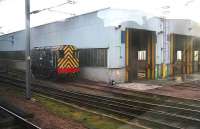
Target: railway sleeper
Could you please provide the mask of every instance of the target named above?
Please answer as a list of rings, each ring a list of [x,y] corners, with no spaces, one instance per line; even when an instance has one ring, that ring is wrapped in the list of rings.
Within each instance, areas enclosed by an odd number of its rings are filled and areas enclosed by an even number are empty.
[[[199,119],[199,114],[197,114],[196,112],[194,113],[191,110],[190,113],[187,113],[187,114],[193,114],[193,115],[196,114],[195,116],[195,119],[197,115]],[[149,106],[148,104],[146,108],[152,109]],[[184,111],[184,114],[186,114],[186,112]],[[169,110],[169,107],[166,107]],[[177,108],[175,112],[177,112]],[[178,111],[179,113],[181,113],[180,111]],[[134,105],[137,105],[134,103]],[[98,96],[99,98],[100,96]],[[144,105],[142,107],[144,107]],[[191,117],[190,115],[189,117]],[[108,99],[108,98],[105,98]],[[107,100],[104,100],[107,101]],[[122,104],[122,103],[119,103]],[[161,106],[159,105],[159,106]],[[154,110],[156,110],[154,109]],[[155,106],[155,105],[154,105]],[[160,107],[159,107],[160,108]],[[188,116],[187,117],[188,117]]]
[[[117,105],[118,104],[124,106],[124,108],[128,108],[125,110],[132,108],[138,108],[148,111],[153,111],[160,110],[167,113],[172,113],[176,115],[185,116],[193,118],[195,116],[196,119],[200,119],[200,112],[198,111],[189,110],[181,108],[177,108],[168,106],[167,107],[160,105],[153,105],[153,106],[149,104],[144,105],[144,102],[143,105],[137,105],[138,103],[140,104],[141,102],[135,103],[131,105],[126,103],[125,104],[121,102],[117,102],[120,100],[115,100],[112,98],[114,100],[111,100],[111,98],[101,98],[101,96],[98,96],[93,99],[95,99],[99,101],[99,102],[102,101],[105,103],[106,101],[109,105],[109,103],[113,103]],[[92,99],[88,96],[84,96],[85,99]],[[83,97],[83,96],[79,96],[80,97],[84,98]],[[64,95],[66,95],[65,93]],[[78,94],[76,95],[78,96]],[[177,111],[177,115],[176,113]],[[135,106],[136,105],[138,106]],[[156,107],[158,108],[155,108]],[[172,110],[174,111],[171,111]]]
[[[174,106],[182,108],[187,108],[195,110],[200,110],[200,103],[199,101],[199,106],[195,105],[191,105],[191,103],[187,104],[185,104],[185,100],[183,99],[181,99],[182,101],[177,101],[177,99],[179,100],[179,98],[174,98],[172,99],[176,99],[176,101],[173,101],[170,99],[160,101],[160,100],[160,96],[162,98],[163,97],[165,98],[169,96],[162,96],[162,97],[161,96],[153,94],[154,95],[150,97],[148,96],[149,97],[144,96],[145,93],[145,95],[149,93],[147,93],[139,92],[138,94],[138,91],[131,91],[132,94],[132,92],[135,94],[133,95],[122,94],[124,93],[120,91],[120,95],[131,96],[132,99],[130,100],[137,100],[145,102],[154,103],[154,104],[167,105]],[[24,80],[14,79],[16,81],[22,83],[24,83]],[[114,89],[110,89],[109,93],[111,90],[112,92],[117,90],[113,88],[114,87],[105,87],[108,88],[112,88]],[[3,78],[11,79],[13,78],[3,76]],[[36,84],[32,83],[34,84],[32,85],[38,85]],[[136,94],[137,92],[137,94],[135,97],[134,95]],[[2,76],[2,75],[0,76],[1,78]],[[128,90],[125,91],[128,92]],[[195,103],[197,103],[196,100]],[[119,88],[118,91],[119,93]],[[184,104],[183,102],[184,100]]]
[[[191,107],[192,106],[196,107],[200,107],[200,101],[184,99],[180,98],[172,97],[170,96],[158,95],[151,93],[144,92],[138,91],[130,91],[126,89],[122,89],[114,87],[108,86],[102,86],[102,85],[97,88],[96,89],[104,91],[111,92],[120,97],[120,96],[126,98],[132,99],[136,99],[136,98],[142,101],[152,102],[154,103],[161,104],[165,103],[169,105],[170,103],[174,106],[176,105],[180,106],[179,105],[183,107],[187,106]],[[72,85],[78,86],[81,87],[86,87],[90,89],[95,89],[94,87],[91,87],[91,85],[86,85],[74,83],[69,83]],[[96,87],[97,87],[96,83],[95,86]]]
[[[133,115],[132,116],[138,119],[139,117],[140,119],[142,118],[137,116],[137,114],[135,117],[135,114]],[[128,114],[121,111],[121,113],[126,114],[126,115]],[[109,109],[111,110],[110,107],[108,108],[107,107],[107,111]],[[119,110],[115,110],[114,108],[115,113],[116,111],[119,112]],[[165,125],[166,126],[163,122],[162,125]],[[153,122],[156,123],[160,123],[158,122]],[[78,96],[81,97],[83,96]],[[68,97],[69,97],[69,96],[68,95]],[[65,97],[65,99],[66,99],[66,98]],[[103,101],[102,100],[102,102],[103,102]],[[84,103],[85,103],[85,102],[84,101]],[[112,104],[112,106],[113,106],[113,105]],[[104,108],[104,110],[105,110],[105,109]],[[113,109],[112,108],[112,110],[113,110]],[[143,117],[143,119],[144,119],[144,118]],[[145,120],[146,120],[146,119],[145,118]],[[151,120],[151,122],[152,122],[152,121]]]
[[[66,102],[75,104],[81,106],[85,107],[90,108],[101,111],[104,113],[106,113],[112,115],[119,116],[117,117],[129,119],[129,121],[133,122],[134,124],[138,124],[138,121],[140,121],[140,123],[139,124],[143,126],[152,128],[153,129],[161,129],[159,128],[155,128],[158,127],[162,127],[162,129],[180,129],[182,128],[172,126],[167,124],[163,123],[153,120],[152,120],[129,113],[127,113],[122,111],[116,110],[118,109],[113,109],[102,106],[104,105],[99,106],[101,105],[92,104],[87,102],[83,102],[82,100],[72,99],[61,96],[58,96],[55,98],[60,99]],[[139,120],[136,122],[134,122],[133,119]],[[144,122],[141,122],[142,120]]]
[[[77,99],[72,97],[72,98],[71,100],[68,96],[67,98],[62,96],[61,94],[61,96],[57,95],[58,99],[64,99],[64,101],[66,101],[70,103],[74,103],[79,105],[80,106],[84,106],[88,107],[88,105],[91,109],[91,104],[94,109],[97,109],[102,110],[103,112],[107,111],[108,112],[113,112],[110,114],[115,114],[116,116],[116,114],[121,117],[125,117],[131,119],[141,119],[139,120],[144,119],[146,122],[144,123],[147,123],[148,120],[151,124],[153,122],[154,124],[152,125],[156,125],[160,127],[166,128],[166,125],[168,129],[169,128],[174,127],[172,128],[178,127],[176,126],[181,124],[179,123],[177,123],[173,125],[168,122],[164,121],[164,122],[159,120],[160,118],[159,116],[159,119],[156,119],[154,118],[152,121],[152,117],[148,119],[146,117],[142,116],[142,117],[137,114],[133,114],[130,112],[126,112],[119,110],[116,108],[114,109],[110,107],[108,107],[104,105],[98,105],[92,104],[88,102],[81,100],[77,100]],[[177,118],[172,119],[175,121],[176,119]],[[165,124],[166,122],[167,124],[167,125]],[[154,126],[153,126],[154,128],[156,127]],[[158,116],[156,117],[158,118]],[[144,124],[143,126],[145,126]]]

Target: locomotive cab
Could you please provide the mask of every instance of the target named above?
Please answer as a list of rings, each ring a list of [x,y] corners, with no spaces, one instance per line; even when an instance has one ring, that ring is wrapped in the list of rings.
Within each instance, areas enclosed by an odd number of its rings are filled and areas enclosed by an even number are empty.
[[[32,58],[32,63],[31,67],[33,75],[37,78],[50,78],[54,79],[60,77],[76,77],[77,75],[80,71],[79,65],[78,52],[75,46],[71,45],[60,45],[62,46],[46,47],[37,47],[33,49],[31,54]]]

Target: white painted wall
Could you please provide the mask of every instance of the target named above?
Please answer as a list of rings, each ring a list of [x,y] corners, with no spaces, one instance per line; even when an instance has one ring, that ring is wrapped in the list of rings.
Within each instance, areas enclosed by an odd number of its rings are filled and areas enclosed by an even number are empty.
[[[156,52],[156,64],[160,64],[163,63],[163,35],[158,33],[162,30],[162,22],[160,18],[152,16],[143,12],[134,10],[110,9],[102,10],[82,15],[67,19],[65,21],[52,23],[33,28],[32,27],[31,34],[31,47],[42,46],[51,46],[65,44],[72,44],[80,48],[108,48],[108,68],[113,69],[124,69],[125,65],[125,45],[121,43],[121,31],[127,28],[145,29],[146,30],[155,31],[157,35]],[[8,34],[0,37],[0,51],[8,51],[25,50],[25,36],[24,31],[20,31],[14,33]],[[169,24],[169,33],[174,33],[183,34],[187,35],[200,36],[200,29],[199,25],[193,22],[186,20],[168,20]],[[106,74],[105,78],[99,77],[99,79],[107,81],[110,75],[105,72],[101,74]],[[10,42],[3,40],[9,40],[10,36],[14,36],[14,45]],[[87,68],[84,70],[87,74],[87,70],[96,72],[93,67],[90,70]],[[117,79],[117,76],[112,76]],[[84,77],[87,75],[83,73]],[[92,75],[88,73],[88,75]],[[118,26],[121,25],[121,27]]]
[[[117,82],[124,82],[125,80],[125,71],[124,67],[122,70],[121,68],[115,69],[109,69],[102,67],[82,67],[81,70],[80,74],[81,78],[93,80],[92,81],[106,82],[108,83],[112,81],[110,80],[115,80]]]
[[[72,44],[78,47],[79,48],[105,48],[109,47],[109,43],[113,41],[115,37],[113,33],[114,29],[111,27],[104,27],[103,24],[102,20],[97,17],[96,18],[96,13],[90,13],[92,14],[78,16],[70,19],[68,19],[64,22],[58,22],[45,25],[33,28],[32,27],[31,34],[31,47],[42,46],[51,46],[63,44]],[[6,40],[10,36],[14,35],[15,42],[13,46],[9,43],[4,41],[0,41],[0,49],[1,51],[14,50],[24,50],[25,48],[24,36],[24,31],[20,31],[15,33],[9,34],[5,36],[1,36],[0,39]]]
[[[158,32],[162,31],[162,22],[159,17],[154,17],[148,14],[141,11],[134,10],[110,9],[102,10],[82,15],[67,19],[65,21],[52,23],[33,28],[31,32],[31,47],[42,46],[52,46],[62,44],[72,44],[80,48],[108,48],[108,68],[119,68],[124,67],[124,54],[121,52],[125,52],[125,48],[121,42],[121,31],[129,28],[144,29]],[[23,30],[18,32],[14,33],[3,36],[0,37],[0,51],[6,51],[25,50],[24,34]],[[169,33],[174,33],[183,34],[187,35],[200,36],[200,27],[195,23],[188,20],[168,20],[169,24]],[[163,35],[157,37],[157,48],[156,62],[161,64],[162,60],[161,53],[162,42]],[[1,40],[5,40],[14,35],[14,44],[9,43]],[[115,29],[119,25],[121,25],[121,28]],[[192,30],[187,29],[192,27]]]
[[[123,26],[119,29],[121,30],[125,30],[127,28],[143,29],[146,30],[155,31],[157,35],[156,52],[156,64],[166,63],[170,63],[169,57],[170,51],[170,47],[169,42],[166,42],[166,45],[164,45],[163,38],[163,33],[160,34],[159,32],[163,31],[163,22],[161,18],[150,15],[141,11],[135,10],[114,9],[110,9],[108,10],[103,10],[98,13],[98,17],[102,19],[103,19],[105,28],[106,27],[108,27],[112,26],[116,27],[120,25]],[[200,25],[194,22],[193,21],[180,19],[181,20],[173,19],[168,19],[167,22],[167,36],[171,33],[175,33],[179,34],[190,35],[200,37]],[[117,66],[121,67],[125,67],[124,61],[124,57],[126,57],[122,55],[121,63],[122,64]],[[122,44],[121,46],[122,50],[121,51],[125,52],[125,48]],[[188,28],[192,28],[191,30]],[[118,49],[118,53],[120,52]],[[117,54],[116,57],[118,56]]]

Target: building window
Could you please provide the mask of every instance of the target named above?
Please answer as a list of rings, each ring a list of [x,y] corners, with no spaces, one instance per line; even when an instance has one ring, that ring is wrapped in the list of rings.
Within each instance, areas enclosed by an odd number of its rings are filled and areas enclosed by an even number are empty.
[[[87,49],[79,49],[79,54],[80,66],[84,67],[85,66],[103,67],[106,67],[107,65],[107,48],[91,48]]]
[[[126,40],[126,33],[127,32],[123,31],[121,33],[121,43],[124,44]]]
[[[25,54],[25,52],[23,51],[0,51],[0,59],[4,59],[17,60],[24,60]]]
[[[194,61],[198,61],[198,59],[199,51],[194,51]]]
[[[182,51],[177,51],[177,61],[181,61],[182,59]]]
[[[142,51],[138,51],[138,60],[146,60],[146,50],[140,50]]]

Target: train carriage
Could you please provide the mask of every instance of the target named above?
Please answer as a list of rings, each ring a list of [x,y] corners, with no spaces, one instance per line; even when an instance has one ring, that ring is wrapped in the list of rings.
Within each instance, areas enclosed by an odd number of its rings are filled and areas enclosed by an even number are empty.
[[[31,53],[32,59],[32,63],[31,67],[33,75],[37,78],[49,78],[56,79],[59,77],[68,77],[73,78],[77,76],[77,75],[80,71],[79,65],[78,52],[76,47],[72,45],[59,45],[61,46],[42,47],[34,47]]]

